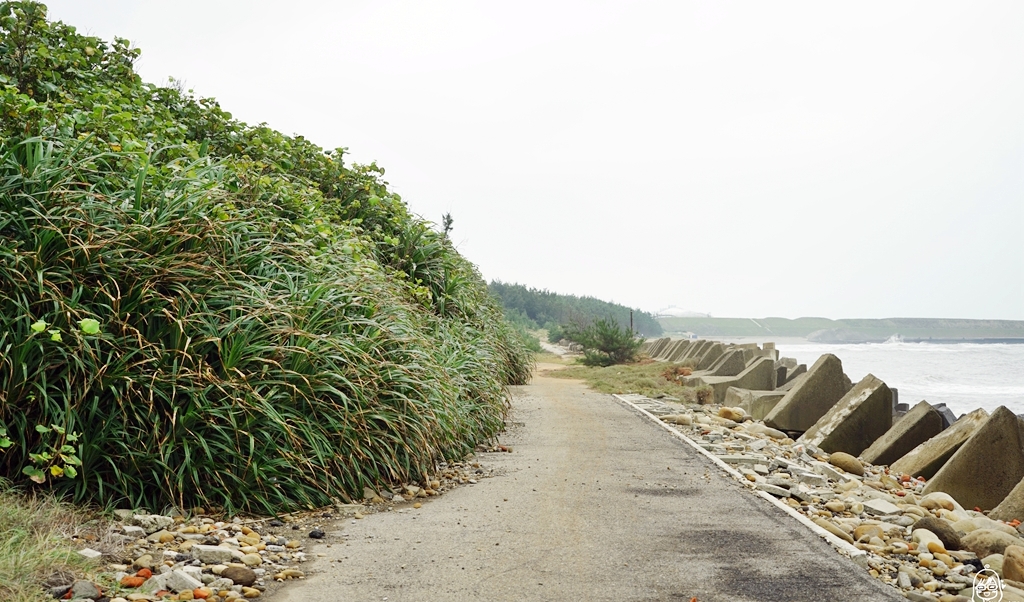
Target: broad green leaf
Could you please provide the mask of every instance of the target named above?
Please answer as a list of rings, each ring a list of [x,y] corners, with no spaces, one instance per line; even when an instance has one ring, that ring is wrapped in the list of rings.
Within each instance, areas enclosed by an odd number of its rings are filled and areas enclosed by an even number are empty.
[[[99,323],[97,320],[90,318],[86,318],[79,321],[79,325],[82,332],[89,335],[94,335],[99,333]]]
[[[47,328],[47,324],[44,320],[40,319],[33,323],[30,327],[33,332],[37,333],[41,333]]]
[[[34,429],[39,433],[44,434],[49,432],[50,428],[46,426],[41,424],[37,424]]]
[[[29,477],[31,481],[41,484],[45,483],[46,479],[46,475],[39,469],[33,466],[27,466],[23,468],[22,473]]]
[[[59,330],[49,330],[50,336],[50,341],[60,342],[62,341],[62,337]]]
[[[64,467],[64,475],[70,478],[74,478],[77,477],[77,470],[72,466],[69,465]]]

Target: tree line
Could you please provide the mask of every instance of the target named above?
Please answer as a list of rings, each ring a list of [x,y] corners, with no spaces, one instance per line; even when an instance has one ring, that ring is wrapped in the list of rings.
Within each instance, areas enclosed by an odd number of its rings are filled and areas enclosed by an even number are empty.
[[[507,318],[514,323],[530,328],[560,329],[569,324],[593,323],[599,320],[610,320],[624,329],[630,327],[630,312],[633,313],[633,332],[647,337],[660,336],[664,330],[651,313],[588,296],[581,297],[528,287],[524,285],[492,281],[488,286],[491,293],[501,301]]]

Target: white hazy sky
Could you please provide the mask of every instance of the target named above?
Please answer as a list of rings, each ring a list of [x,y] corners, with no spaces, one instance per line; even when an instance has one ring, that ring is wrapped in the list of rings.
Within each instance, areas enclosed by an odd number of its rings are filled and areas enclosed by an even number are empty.
[[[651,2],[567,1],[465,2],[60,0],[48,2],[51,16],[105,39],[127,37],[144,51],[138,67],[145,80],[160,83],[171,75],[244,120],[303,135],[327,148],[346,146],[355,162],[377,161],[413,211],[436,223],[446,211],[455,217],[453,239],[486,278],[613,300],[652,311],[671,305],[719,316],[936,317],[1024,319],[1024,2]]]

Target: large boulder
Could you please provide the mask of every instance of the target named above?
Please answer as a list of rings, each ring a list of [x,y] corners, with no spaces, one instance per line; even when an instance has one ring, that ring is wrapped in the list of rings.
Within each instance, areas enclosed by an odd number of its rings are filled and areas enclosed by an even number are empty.
[[[887,385],[872,374],[868,374],[830,409],[809,429],[798,440],[806,444],[814,445],[829,453],[844,452],[856,456],[884,434],[892,425],[892,393]]]
[[[942,416],[926,401],[921,401],[895,424],[883,435],[877,439],[865,450],[860,455],[861,459],[868,463],[876,465],[887,465],[893,463],[918,446],[941,432],[944,427]]]
[[[1004,406],[1000,406],[961,448],[945,463],[925,486],[924,494],[940,490],[950,495],[966,508],[979,507],[983,510],[992,510],[1011,492],[1024,477],[1024,421]]]
[[[730,386],[726,391],[724,405],[741,408],[755,420],[762,420],[784,396],[785,392],[773,391],[757,391]]]
[[[735,376],[706,376],[688,380],[687,385],[692,386],[710,386],[714,392],[714,403],[722,403],[725,398],[727,389],[732,386],[747,389],[770,391],[775,388],[775,379],[774,360],[766,357],[758,358],[742,372]]]
[[[852,386],[848,377],[843,373],[841,360],[833,354],[825,354],[818,359],[807,373],[785,396],[764,419],[765,423],[774,428],[787,431],[806,431],[810,428],[849,391]]]
[[[1000,531],[988,529],[979,529],[966,534],[961,540],[963,548],[974,553],[980,558],[995,554],[1003,554],[1007,546],[1018,545],[1024,545],[1024,541],[1020,538]]]
[[[913,529],[926,529],[937,536],[947,550],[960,550],[962,547],[961,536],[955,527],[946,520],[932,516],[927,516],[919,520],[913,525]]]
[[[1006,546],[1004,553],[1003,577],[1009,580],[1020,581],[1024,581],[1024,548],[1019,545]]]
[[[1021,480],[1010,492],[989,514],[989,518],[1008,522],[1016,519],[1024,521],[1024,480]]]
[[[976,431],[988,418],[988,413],[983,409],[978,409],[961,417],[954,424],[937,435],[919,445],[891,464],[890,471],[898,474],[906,474],[931,478],[949,459]]]

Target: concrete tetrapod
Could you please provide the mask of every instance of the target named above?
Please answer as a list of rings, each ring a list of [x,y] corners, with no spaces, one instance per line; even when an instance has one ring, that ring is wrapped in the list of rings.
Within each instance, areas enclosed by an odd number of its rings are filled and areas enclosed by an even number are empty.
[[[696,368],[699,370],[707,370],[718,358],[722,356],[725,351],[724,345],[717,343],[713,343],[700,356],[697,361]]]
[[[943,429],[943,421],[941,416],[927,401],[921,401],[905,415],[885,433],[860,454],[861,459],[868,463],[876,465],[889,465],[896,461],[919,445],[940,433]]]
[[[941,491],[950,495],[966,508],[979,507],[983,510],[992,510],[1005,498],[1024,477],[1024,421],[1004,406],[999,406],[988,419],[938,471],[925,487],[924,494]]]
[[[777,429],[789,431],[806,431],[848,392],[852,386],[848,377],[843,373],[841,360],[833,354],[823,354],[803,377],[772,410],[763,420],[767,425]]]
[[[708,370],[708,376],[734,376],[740,374],[746,367],[743,357],[742,349],[730,349],[723,354]]]
[[[733,386],[742,388],[768,391],[774,389],[775,383],[774,361],[770,358],[763,357],[755,359],[740,375],[724,377],[718,376],[706,376],[687,380],[687,386],[711,386],[714,392],[714,403],[721,403],[725,398],[727,389]]]
[[[1021,480],[1011,491],[988,515],[989,518],[1008,522],[1016,519],[1024,521],[1024,480]]]
[[[816,446],[829,453],[845,452],[855,457],[887,431],[892,426],[892,392],[886,384],[872,374],[868,374],[819,419],[816,423],[801,436],[798,441]]]
[[[757,391],[731,386],[726,390],[724,405],[732,407],[740,407],[755,420],[762,420],[785,395],[785,391]]]
[[[890,469],[897,474],[906,474],[931,478],[974,433],[989,417],[988,412],[983,409],[978,409],[961,417],[950,427],[916,447],[891,465]]]

